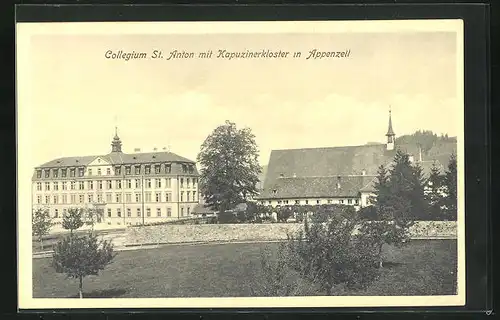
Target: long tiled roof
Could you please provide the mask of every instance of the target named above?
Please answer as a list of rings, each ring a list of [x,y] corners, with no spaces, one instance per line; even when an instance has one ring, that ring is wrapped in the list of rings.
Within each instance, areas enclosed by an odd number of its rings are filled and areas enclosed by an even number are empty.
[[[106,155],[94,156],[88,156],[66,157],[52,160],[41,165],[39,168],[55,168],[59,167],[82,166],[88,165],[97,158],[101,158],[113,164],[138,164],[162,162],[176,162],[195,163],[195,162],[171,152],[163,152],[141,153],[128,154],[119,152],[114,152]]]
[[[361,189],[369,184],[375,177],[373,176],[331,176],[327,177],[286,177],[276,179],[272,185],[265,189],[259,198],[270,199],[317,198],[353,197],[357,197]]]

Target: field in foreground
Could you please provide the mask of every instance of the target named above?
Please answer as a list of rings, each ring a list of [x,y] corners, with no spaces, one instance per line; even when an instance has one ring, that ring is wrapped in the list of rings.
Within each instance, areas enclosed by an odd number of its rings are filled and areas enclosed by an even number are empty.
[[[84,296],[89,297],[118,298],[203,297],[231,297],[251,296],[265,287],[260,265],[261,251],[266,248],[276,249],[278,244],[268,243],[239,244],[180,245],[151,249],[119,252],[112,264],[97,277],[88,277],[84,279]],[[414,240],[402,249],[389,247],[384,250],[385,260],[388,262],[381,272],[379,279],[362,291],[343,291],[336,294],[347,295],[447,295],[455,294],[456,286],[456,267],[457,253],[455,240]],[[66,279],[65,274],[56,274],[50,264],[51,258],[33,259],[33,298],[47,298],[58,297],[62,298],[77,297],[78,285],[76,280]]]

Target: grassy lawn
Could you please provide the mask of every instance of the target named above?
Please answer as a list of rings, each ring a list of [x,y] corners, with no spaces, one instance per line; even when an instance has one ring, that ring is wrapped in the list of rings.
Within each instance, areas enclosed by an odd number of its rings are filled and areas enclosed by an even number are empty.
[[[86,297],[107,297],[148,298],[175,297],[226,297],[251,296],[255,289],[261,287],[263,279],[260,264],[261,250],[267,247],[271,249],[276,248],[278,244],[268,243],[254,244],[179,245],[152,249],[119,252],[112,264],[97,277],[88,277],[84,279],[84,291]],[[386,248],[384,254],[387,263],[377,280],[363,291],[337,293],[344,295],[448,295],[455,294],[456,270],[456,240],[414,240],[402,249]],[[64,274],[56,274],[51,266],[49,257],[42,259],[33,259],[33,294],[35,298],[66,297],[76,297],[78,290],[77,281],[66,279]]]

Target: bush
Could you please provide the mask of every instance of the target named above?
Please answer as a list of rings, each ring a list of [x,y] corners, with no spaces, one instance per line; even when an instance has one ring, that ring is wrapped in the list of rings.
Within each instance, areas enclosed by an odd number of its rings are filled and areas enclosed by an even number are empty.
[[[231,224],[238,223],[239,220],[238,219],[236,215],[232,212],[223,212],[217,214],[217,219],[218,223],[223,224]]]
[[[331,295],[336,286],[342,286],[359,289],[364,287],[377,277],[377,256],[369,239],[362,234],[354,235],[354,231],[358,221],[355,217],[339,214],[333,216],[328,223],[312,223],[310,226],[306,219],[304,226],[304,231],[295,236],[289,236],[288,247],[299,258],[292,262],[292,267],[312,281],[318,282],[325,294]]]
[[[288,249],[285,243],[280,243],[276,251],[267,249],[261,251],[261,270],[263,279],[257,285],[257,287],[252,287],[252,296],[269,296],[273,297],[292,296],[309,296],[317,294],[319,291],[318,286],[301,275],[296,271],[289,268],[289,262],[294,260],[293,252]]]
[[[312,284],[326,295],[332,295],[338,288],[361,289],[376,279],[378,274],[378,257],[370,238],[365,236],[361,233],[355,234],[355,229],[359,221],[356,215],[347,210],[342,210],[330,216],[328,222],[322,223],[304,221],[304,230],[288,236],[286,243],[280,247],[277,257],[277,262],[264,261],[263,266],[265,281],[269,286],[268,290],[275,294],[290,294],[294,292],[288,286],[287,275],[294,274],[307,283]]]
[[[377,212],[375,206],[369,206],[365,207],[362,207],[358,212],[360,219],[367,220],[372,220],[370,221],[378,220]]]

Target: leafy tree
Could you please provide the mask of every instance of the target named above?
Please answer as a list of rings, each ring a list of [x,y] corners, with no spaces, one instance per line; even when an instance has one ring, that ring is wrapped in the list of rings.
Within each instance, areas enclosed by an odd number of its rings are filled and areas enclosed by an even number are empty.
[[[74,234],[67,236],[57,243],[54,249],[53,259],[52,264],[57,273],[64,273],[70,278],[79,279],[79,297],[83,299],[83,278],[90,275],[98,275],[99,271],[103,270],[112,261],[115,256],[112,243],[104,240],[98,240],[97,236],[91,233],[82,236],[74,235]]]
[[[403,152],[398,150],[395,156],[392,167],[388,173],[384,166],[379,167],[377,179],[375,184],[376,196],[373,200],[375,208],[377,212],[378,221],[362,221],[360,228],[360,232],[370,239],[379,260],[379,267],[382,267],[382,249],[384,244],[399,246],[403,245],[408,239],[408,230],[413,224],[413,212],[412,203],[416,203],[412,198],[415,193],[416,176],[408,155]]]
[[[291,207],[289,206],[283,206],[278,208],[277,209],[277,218],[279,222],[283,222],[286,223],[289,218],[293,215],[293,211]]]
[[[50,216],[48,209],[38,208],[33,211],[32,216],[32,235],[38,238],[40,245],[40,249],[43,250],[43,236],[48,234],[52,226],[52,219]]]
[[[234,123],[226,121],[226,123],[216,128],[206,139],[202,145],[197,159],[201,166],[200,186],[205,202],[219,212],[223,212],[233,208],[239,203],[246,201],[248,197],[257,194],[257,185],[261,168],[258,162],[258,149],[255,141],[255,137],[249,128],[237,129]]]
[[[445,213],[445,218],[448,220],[457,220],[457,181],[457,163],[456,154],[451,154],[447,170],[445,174],[444,181],[445,191],[446,195],[444,199]]]
[[[410,166],[413,172],[411,184],[411,189],[409,197],[411,208],[412,213],[411,214],[413,219],[418,220],[428,220],[428,204],[427,199],[425,195],[425,185],[428,183],[423,174],[423,170],[418,162]]]
[[[79,208],[71,208],[67,211],[66,215],[63,216],[62,225],[63,228],[70,231],[71,234],[76,230],[80,228],[84,225],[84,221],[83,219],[84,213],[83,209]]]
[[[442,215],[443,198],[442,191],[444,180],[439,168],[434,161],[431,168],[431,172],[429,176],[427,187],[427,191],[426,198],[429,204],[429,215],[430,220],[438,220],[442,219],[443,213]]]

